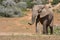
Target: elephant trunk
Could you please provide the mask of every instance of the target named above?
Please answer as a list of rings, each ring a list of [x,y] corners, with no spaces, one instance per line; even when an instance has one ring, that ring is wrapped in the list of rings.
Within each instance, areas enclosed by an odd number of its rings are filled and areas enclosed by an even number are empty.
[[[39,9],[38,6],[34,6],[32,10],[32,16],[30,24],[29,22],[30,25],[34,24],[34,23],[36,19],[37,14],[38,16],[38,11],[37,10]],[[37,9],[36,10],[36,8],[37,8]]]
[[[32,15],[31,22],[27,24],[33,25],[35,21],[36,17],[36,15]]]

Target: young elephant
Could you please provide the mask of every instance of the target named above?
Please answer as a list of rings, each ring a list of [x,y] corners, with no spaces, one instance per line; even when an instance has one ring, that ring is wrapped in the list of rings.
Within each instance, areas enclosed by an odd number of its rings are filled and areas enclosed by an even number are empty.
[[[35,21],[36,23],[36,32],[38,32],[38,30],[37,25],[39,21],[43,26],[43,34],[48,34],[48,26],[50,29],[50,34],[53,34],[53,12],[49,7],[42,5],[35,5],[33,8],[32,13],[33,11],[32,16],[32,22],[28,24],[30,24],[30,25],[34,24]]]

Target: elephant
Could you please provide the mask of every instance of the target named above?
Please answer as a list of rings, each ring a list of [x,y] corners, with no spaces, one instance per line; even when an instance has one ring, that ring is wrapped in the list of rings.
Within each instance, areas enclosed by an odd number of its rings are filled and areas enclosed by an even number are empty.
[[[32,17],[31,22],[27,23],[30,25],[34,24],[35,22],[36,28],[36,34],[38,31],[37,25],[39,21],[43,26],[43,34],[48,34],[48,26],[50,29],[50,34],[53,34],[53,12],[51,8],[49,6],[45,5],[34,5],[34,7],[32,9]]]

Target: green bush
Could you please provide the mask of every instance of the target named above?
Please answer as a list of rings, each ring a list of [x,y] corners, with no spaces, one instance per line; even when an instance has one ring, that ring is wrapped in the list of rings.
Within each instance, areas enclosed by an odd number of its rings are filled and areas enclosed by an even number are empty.
[[[42,0],[42,4],[48,4],[48,0]]]
[[[28,8],[32,8],[36,3],[37,5],[37,2],[28,2],[30,1],[27,2]]]
[[[60,1],[60,0],[53,0],[52,5],[55,5],[59,3]]]
[[[5,17],[19,17],[23,16],[22,13],[21,9],[20,9],[16,7],[5,7],[1,5],[0,6],[0,16]]]
[[[27,2],[28,8],[32,8],[32,3],[31,2]]]
[[[3,0],[0,0],[0,4],[1,4]]]
[[[19,2],[18,4],[17,2],[17,6],[19,9],[20,7],[22,11],[25,11],[27,7],[27,3],[25,2]]]
[[[60,26],[54,26],[54,34],[56,35],[60,35]]]
[[[27,3],[25,2],[21,2],[15,3],[14,1],[10,0],[5,0],[1,3],[3,4],[0,4],[0,16],[3,17],[21,17],[26,15],[25,11],[27,7]]]
[[[16,3],[12,0],[4,0],[2,3],[2,5],[6,6],[4,7],[10,6],[11,7],[16,5]]]

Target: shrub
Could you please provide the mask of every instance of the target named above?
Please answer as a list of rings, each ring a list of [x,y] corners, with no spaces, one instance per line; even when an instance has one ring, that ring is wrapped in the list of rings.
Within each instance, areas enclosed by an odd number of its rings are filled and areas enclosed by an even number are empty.
[[[27,2],[28,8],[32,8],[32,3],[31,2]]]
[[[1,4],[3,0],[0,0],[0,4]]]
[[[38,3],[36,1],[32,2],[29,1],[27,2],[28,8],[31,8],[36,4]]]
[[[8,7],[4,8],[6,7],[0,5],[0,16],[5,17],[21,17],[22,15],[22,11],[20,10],[15,9],[17,8]]]
[[[59,3],[60,1],[60,0],[53,0],[52,5],[55,5]]]
[[[42,0],[38,0],[36,1],[38,5],[42,4]]]
[[[22,9],[25,10],[26,10],[27,6],[26,2],[23,2],[17,3],[17,7],[16,4],[13,0],[4,0],[2,3],[2,5],[0,5],[0,16],[5,17],[20,17],[25,15],[23,11],[22,13]]]
[[[60,35],[60,26],[54,26],[54,34],[56,35]]]
[[[19,2],[21,1],[19,0],[14,0],[14,2],[18,3]]]
[[[15,6],[17,4],[12,0],[4,0],[2,3],[2,5],[7,6]]]
[[[42,4],[48,4],[48,0],[42,0]]]
[[[26,9],[27,7],[27,3],[25,2],[19,2],[18,4],[17,2],[17,7]]]

